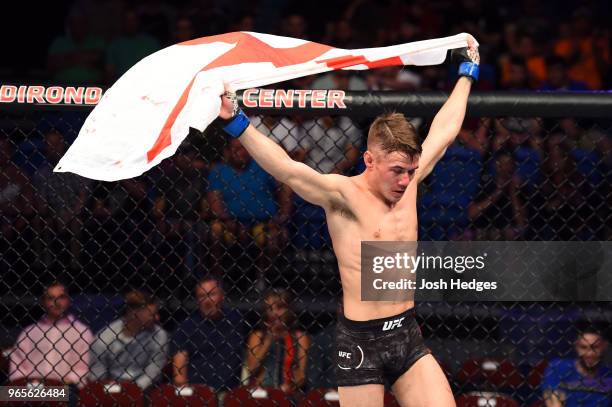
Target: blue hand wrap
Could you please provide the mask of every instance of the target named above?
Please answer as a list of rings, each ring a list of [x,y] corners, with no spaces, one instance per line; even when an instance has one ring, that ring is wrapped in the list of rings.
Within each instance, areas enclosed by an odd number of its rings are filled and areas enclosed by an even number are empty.
[[[244,132],[249,125],[251,120],[247,117],[241,109],[239,109],[236,115],[228,121],[228,122],[223,128],[224,131],[234,138],[239,138]]]
[[[475,63],[471,62],[462,62],[459,66],[458,75],[461,76],[466,76],[474,80],[475,81],[477,81],[479,76],[479,65]]]

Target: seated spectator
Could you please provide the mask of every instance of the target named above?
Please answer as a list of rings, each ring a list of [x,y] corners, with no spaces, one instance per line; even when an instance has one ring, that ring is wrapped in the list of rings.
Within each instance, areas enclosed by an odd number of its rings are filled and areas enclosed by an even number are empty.
[[[244,245],[248,245],[249,236],[253,238],[256,244],[270,253],[278,253],[282,242],[286,242],[286,233],[282,225],[288,219],[291,209],[291,199],[292,191],[285,185],[280,185],[257,164],[237,139],[231,139],[225,150],[225,161],[218,164],[212,169],[209,178],[209,190],[207,198],[215,220],[212,226],[212,255],[219,260],[225,251],[225,247],[238,241]]]
[[[44,160],[35,172],[33,183],[35,190],[38,215],[46,221],[41,223],[39,230],[43,243],[41,259],[45,264],[50,265],[57,262],[64,268],[77,263],[80,253],[80,245],[78,238],[82,225],[80,218],[88,195],[91,181],[86,178],[70,173],[54,173],[53,169],[66,151],[66,145],[63,134],[56,130],[52,130],[45,134],[43,150]]]
[[[259,386],[270,386],[282,389],[286,393],[293,393],[302,388],[305,382],[305,377],[307,361],[307,354],[310,344],[310,339],[306,333],[295,328],[296,316],[290,307],[291,298],[288,292],[284,290],[273,290],[264,295],[265,312],[262,326],[250,334],[247,344],[246,364],[251,384]]]
[[[54,39],[48,51],[47,67],[54,80],[60,83],[73,85],[78,84],[100,84],[103,76],[103,55],[105,44],[103,38],[90,34],[88,18],[83,14],[76,12],[68,16],[66,33]]]
[[[25,328],[19,335],[15,345],[9,356],[10,360],[10,380],[13,381],[24,378],[29,379],[52,379],[80,387],[85,384],[85,380],[89,371],[89,351],[93,336],[88,327],[68,313],[71,303],[66,286],[59,282],[54,282],[47,286],[41,299],[41,303],[45,311],[44,317],[36,323]]]
[[[530,89],[530,75],[525,60],[519,56],[510,56],[500,61],[502,73],[501,84],[502,89],[507,90],[514,90],[521,91]]]
[[[0,267],[6,272],[17,269],[21,271],[27,267],[24,261],[32,261],[31,248],[29,244],[33,239],[31,226],[34,216],[34,200],[32,184],[21,168],[17,166],[13,160],[14,147],[12,143],[7,137],[0,135],[0,254]]]
[[[537,204],[539,216],[530,225],[539,231],[539,238],[543,240],[589,240],[593,238],[595,232],[603,226],[597,222],[593,209],[599,205],[598,197],[593,196],[592,190],[586,178],[578,171],[576,162],[571,153],[570,147],[565,141],[565,134],[555,134],[547,139],[545,158],[542,163],[542,169],[543,179],[538,189]]]
[[[101,380],[108,379],[133,381],[143,390],[149,387],[159,379],[163,368],[167,364],[168,342],[168,335],[158,324],[159,318],[157,301],[153,297],[138,290],[134,290],[125,295],[125,311],[123,317],[113,322],[107,327],[98,333],[91,349],[91,361],[90,380]]]
[[[206,221],[209,217],[209,207],[205,197],[207,164],[198,157],[199,153],[195,146],[186,142],[180,147],[175,156],[168,160],[156,171],[160,175],[155,184],[155,197],[152,218],[155,226],[151,239],[154,249],[150,255],[154,259],[152,263],[155,269],[155,274],[161,283],[164,290],[173,291],[177,289],[184,290],[183,294],[187,294],[189,290],[182,286],[183,274],[188,269],[187,255],[195,252],[193,242],[200,242],[209,237],[209,227]]]
[[[159,42],[153,37],[140,31],[140,22],[138,14],[133,10],[128,9],[123,12],[122,21],[122,34],[118,37],[109,43],[106,53],[106,79],[107,83],[112,83],[143,58],[153,53],[161,48]]]
[[[539,90],[552,91],[558,90],[561,91],[585,91],[589,89],[585,82],[573,80],[569,78],[565,61],[561,58],[557,56],[552,56],[546,59],[547,79]]]
[[[580,7],[574,11],[568,33],[555,40],[554,46],[554,54],[564,59],[569,67],[568,74],[570,79],[586,83],[589,89],[595,90],[602,89],[603,76],[611,61],[609,34],[605,34],[607,30],[597,30],[598,26],[594,23],[592,13],[587,7]]]
[[[521,237],[527,225],[527,216],[525,204],[525,196],[521,188],[521,180],[515,174],[515,163],[511,152],[507,150],[500,150],[495,155],[495,172],[493,176],[485,174],[481,182],[480,193],[468,208],[468,216],[477,232],[478,240],[515,240]]]
[[[579,333],[574,345],[577,357],[572,359],[558,359],[552,360],[546,369],[541,385],[546,407],[590,407],[609,406],[612,401],[612,370],[602,362],[608,343],[601,333],[593,328],[588,328]]]
[[[189,383],[200,384],[205,384],[217,391],[230,389],[240,384],[241,357],[243,352],[245,329],[243,318],[237,310],[232,310],[223,306],[224,298],[224,291],[221,280],[212,276],[207,276],[200,280],[195,286],[195,295],[198,305],[198,310],[178,326],[173,336],[171,344],[171,351],[173,355],[173,368],[174,384],[180,387]]]

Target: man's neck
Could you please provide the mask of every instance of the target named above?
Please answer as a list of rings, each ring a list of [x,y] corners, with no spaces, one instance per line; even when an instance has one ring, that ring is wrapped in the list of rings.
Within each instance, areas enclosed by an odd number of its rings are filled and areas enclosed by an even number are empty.
[[[124,320],[124,325],[122,333],[127,336],[130,337],[134,337],[140,332],[140,328],[138,325],[138,321]]]
[[[595,378],[597,375],[599,369],[599,365],[595,365],[594,367],[590,367],[586,366],[578,359],[575,363],[576,368],[579,373],[583,376],[590,378]]]

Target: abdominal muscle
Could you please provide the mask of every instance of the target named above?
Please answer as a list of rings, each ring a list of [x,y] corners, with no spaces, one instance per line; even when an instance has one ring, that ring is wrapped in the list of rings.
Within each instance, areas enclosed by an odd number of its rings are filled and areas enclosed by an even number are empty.
[[[372,230],[365,231],[355,223],[344,222],[341,228],[330,227],[330,234],[332,238],[334,249],[338,262],[343,291],[344,314],[347,319],[358,321],[363,321],[394,316],[414,307],[413,297],[409,295],[398,297],[398,301],[361,301],[361,242],[366,240],[395,241],[417,241],[416,218],[413,222],[408,222],[412,228],[405,224],[401,234],[385,233],[384,227],[379,239],[370,238]]]

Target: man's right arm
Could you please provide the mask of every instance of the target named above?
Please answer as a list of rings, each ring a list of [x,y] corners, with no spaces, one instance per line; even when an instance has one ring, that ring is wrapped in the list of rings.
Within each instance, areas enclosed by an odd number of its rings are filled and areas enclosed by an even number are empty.
[[[239,139],[250,154],[261,167],[278,181],[286,184],[296,193],[309,202],[326,208],[332,201],[343,201],[340,187],[344,177],[336,174],[321,174],[305,164],[292,160],[282,147],[261,133],[250,124]]]

